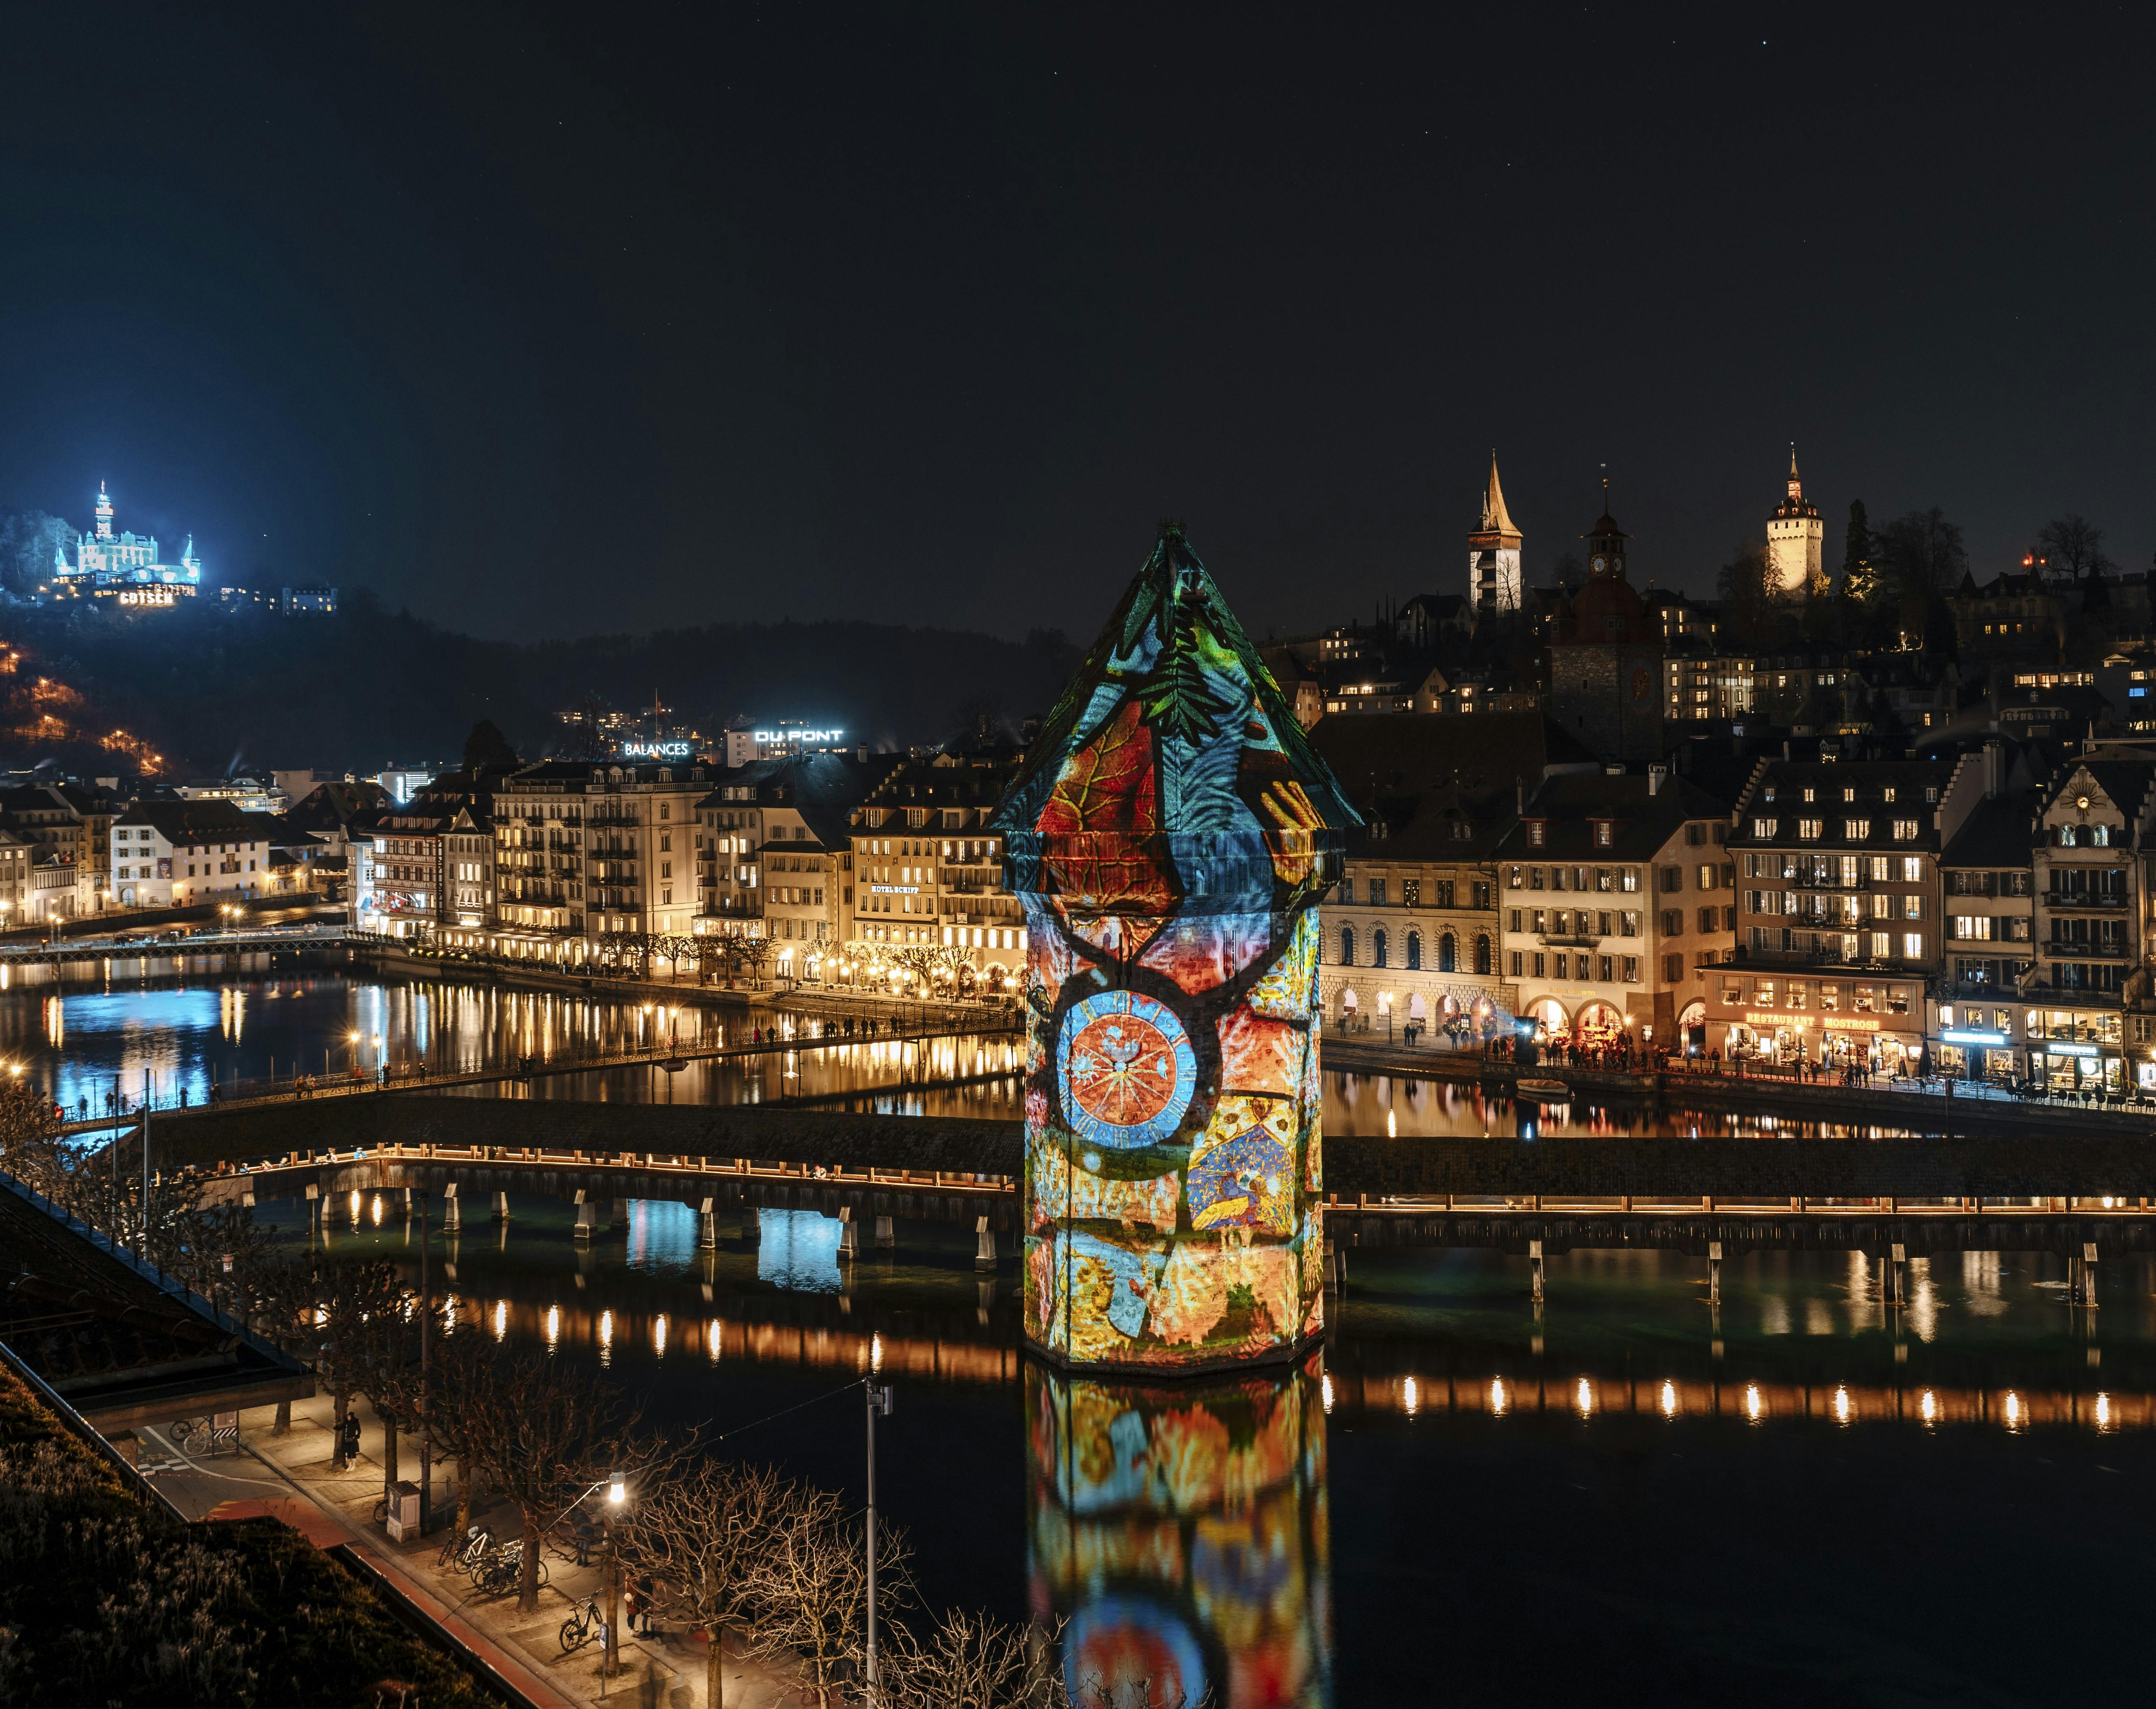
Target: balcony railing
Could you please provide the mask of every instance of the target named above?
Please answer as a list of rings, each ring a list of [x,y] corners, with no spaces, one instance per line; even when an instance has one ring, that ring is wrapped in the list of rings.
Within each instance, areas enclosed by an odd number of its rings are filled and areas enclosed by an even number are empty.
[[[2086,892],[2055,890],[2041,893],[2040,899],[2047,909],[2118,911],[2128,906],[2128,897],[2123,894],[2115,895]]]
[[[2045,942],[2037,947],[2045,957],[2061,960],[2127,960],[2132,957],[2131,947],[2123,941],[2108,941],[2096,942],[2056,939]]]

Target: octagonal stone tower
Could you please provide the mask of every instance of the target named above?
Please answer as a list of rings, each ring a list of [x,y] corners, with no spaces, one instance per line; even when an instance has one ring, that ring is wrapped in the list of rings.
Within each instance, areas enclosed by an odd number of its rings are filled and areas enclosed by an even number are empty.
[[[994,817],[1028,922],[1024,1306],[1027,1337],[1046,1355],[1072,1365],[1167,1371],[1207,1369],[1294,1354],[1322,1328],[1317,901],[1340,875],[1344,831],[1358,821],[1178,526],[1168,525],[1034,743]]]

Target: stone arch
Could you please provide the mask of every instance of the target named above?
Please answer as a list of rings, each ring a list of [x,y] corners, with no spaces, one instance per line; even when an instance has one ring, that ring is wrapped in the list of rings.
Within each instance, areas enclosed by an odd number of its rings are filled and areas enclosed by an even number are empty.
[[[1622,1034],[1625,1029],[1625,1017],[1621,1011],[1606,1001],[1594,999],[1583,1004],[1575,1019],[1575,1034],[1584,1040],[1597,1038],[1606,1038]]]

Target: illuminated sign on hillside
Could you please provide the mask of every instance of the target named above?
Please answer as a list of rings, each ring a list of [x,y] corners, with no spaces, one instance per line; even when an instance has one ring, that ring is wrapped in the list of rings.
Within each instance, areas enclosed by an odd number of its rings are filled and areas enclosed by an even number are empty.
[[[788,729],[754,731],[752,740],[759,745],[810,744],[836,744],[841,741],[844,732],[838,728],[826,729]]]
[[[685,758],[693,755],[693,744],[683,742],[631,742],[622,744],[621,752],[627,757]]]
[[[151,587],[123,591],[117,595],[118,603],[124,607],[172,607],[177,603],[173,591],[168,587]]]

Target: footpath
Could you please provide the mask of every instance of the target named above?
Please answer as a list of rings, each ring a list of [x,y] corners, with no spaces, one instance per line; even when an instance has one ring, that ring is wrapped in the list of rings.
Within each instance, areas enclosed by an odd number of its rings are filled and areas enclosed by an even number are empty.
[[[1478,1048],[1455,1048],[1442,1041],[1407,1045],[1369,1034],[1327,1032],[1322,1047],[1322,1066],[1337,1071],[1483,1085],[1507,1094],[1521,1078],[1555,1079],[1582,1096],[1660,1107],[1768,1113],[1786,1119],[1913,1128],[1933,1133],[2099,1133],[2156,1137],[2156,1111],[2145,1107],[2092,1107],[2061,1101],[2017,1098],[1994,1086],[1941,1080],[1876,1079],[1869,1085],[1850,1087],[1834,1080],[1806,1082],[1786,1072],[1620,1070],[1548,1064],[1524,1068],[1506,1057],[1485,1057]]]
[[[252,1409],[241,1414],[239,1452],[189,1454],[162,1427],[136,1426],[141,1468],[190,1518],[238,1518],[267,1513],[303,1532],[319,1547],[348,1546],[400,1594],[539,1709],[581,1709],[584,1704],[634,1702],[678,1709],[710,1709],[705,1700],[709,1642],[701,1634],[672,1631],[651,1637],[621,1634],[619,1671],[611,1681],[600,1678],[600,1646],[594,1641],[565,1655],[558,1640],[562,1625],[590,1598],[603,1598],[603,1571],[548,1549],[536,1613],[519,1614],[515,1594],[483,1598],[464,1572],[437,1563],[454,1522],[451,1462],[434,1467],[436,1528],[424,1538],[394,1542],[372,1514],[383,1491],[382,1424],[361,1401],[352,1404],[363,1425],[360,1455],[349,1470],[338,1470],[332,1461],[334,1401],[320,1394],[294,1405],[291,1429],[282,1437],[273,1434],[275,1408]],[[778,1709],[799,1701],[798,1681],[730,1650],[724,1689],[726,1709]],[[472,1519],[511,1539],[521,1531],[513,1504],[475,1499]],[[418,1440],[402,1431],[398,1439],[400,1474],[417,1474]]]

